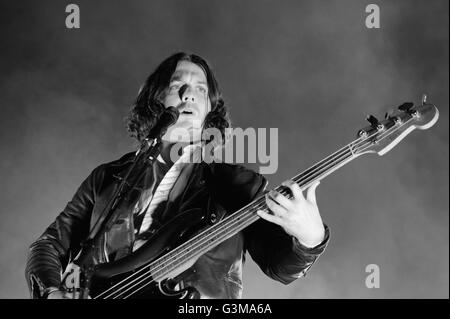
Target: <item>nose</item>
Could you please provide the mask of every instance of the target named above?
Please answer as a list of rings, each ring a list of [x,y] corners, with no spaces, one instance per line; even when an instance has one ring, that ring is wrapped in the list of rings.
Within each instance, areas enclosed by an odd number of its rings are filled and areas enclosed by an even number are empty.
[[[193,93],[189,86],[186,84],[185,84],[180,88],[179,93],[179,95],[180,99],[184,102],[194,102],[195,100],[194,94]]]

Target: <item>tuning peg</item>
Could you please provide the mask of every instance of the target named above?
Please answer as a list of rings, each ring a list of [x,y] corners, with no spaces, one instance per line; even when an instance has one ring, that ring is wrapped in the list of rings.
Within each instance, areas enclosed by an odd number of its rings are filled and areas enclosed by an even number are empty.
[[[398,107],[399,110],[407,112],[414,106],[414,104],[410,102],[405,102],[407,103],[404,103]]]
[[[372,127],[377,127],[379,124],[379,122],[377,118],[372,115],[369,116],[365,119],[370,123]]]
[[[387,121],[387,119],[391,119],[392,118],[394,114],[394,110],[390,110],[390,111],[385,113],[385,117],[384,117]]]
[[[425,94],[422,94],[422,105],[425,105],[427,102],[427,94],[423,93]]]

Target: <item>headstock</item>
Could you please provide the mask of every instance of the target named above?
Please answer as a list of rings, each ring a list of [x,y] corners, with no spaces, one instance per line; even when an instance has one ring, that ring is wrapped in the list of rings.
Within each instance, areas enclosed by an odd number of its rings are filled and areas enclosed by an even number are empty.
[[[358,155],[369,153],[378,153],[380,156],[385,154],[400,142],[407,135],[415,129],[426,130],[435,124],[439,117],[439,110],[432,104],[426,103],[427,96],[423,95],[421,105],[417,106],[410,102],[402,104],[396,111],[386,115],[384,120],[378,121],[373,115],[367,118],[371,126],[366,127],[358,132],[359,137],[352,146],[353,154]]]

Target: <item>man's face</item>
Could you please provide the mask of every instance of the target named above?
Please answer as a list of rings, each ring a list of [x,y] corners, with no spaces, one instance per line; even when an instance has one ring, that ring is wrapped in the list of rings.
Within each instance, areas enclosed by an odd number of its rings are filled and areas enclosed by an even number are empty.
[[[208,93],[208,86],[206,76],[202,68],[194,63],[187,61],[180,61],[177,66],[172,76],[168,87],[165,92],[164,105],[167,108],[171,106],[175,107],[179,110],[180,115],[176,123],[169,128],[162,139],[171,142],[196,142],[201,140],[202,129],[202,125],[207,114],[211,109],[211,105]]]

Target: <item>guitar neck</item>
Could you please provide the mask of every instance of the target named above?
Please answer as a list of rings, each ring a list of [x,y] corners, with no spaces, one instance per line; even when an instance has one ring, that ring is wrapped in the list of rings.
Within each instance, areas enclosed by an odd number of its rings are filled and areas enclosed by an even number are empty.
[[[382,155],[389,151],[414,129],[418,128],[422,130],[427,129],[435,124],[440,114],[434,105],[426,103],[425,96],[422,101],[422,105],[414,108],[412,103],[404,103],[398,108],[400,112],[386,116],[385,120],[379,122],[372,116],[368,118],[371,125],[361,130],[357,139],[292,178],[294,182],[298,184],[302,191],[317,181],[321,180],[360,155],[368,153],[375,153]],[[269,210],[265,203],[265,192],[250,203],[212,226],[207,228],[181,245],[146,265],[141,269],[121,282],[110,288],[101,294],[103,296],[113,290],[118,291],[107,296],[120,297],[127,293],[126,297],[132,295],[134,290],[138,290],[155,281],[163,280],[181,271],[194,262],[202,255],[224,241],[233,236],[261,218],[255,213],[259,210],[267,211]],[[289,198],[293,197],[288,188],[280,185],[273,189]]]
[[[188,261],[197,258],[216,246],[244,229],[260,218],[255,212],[259,210],[268,210],[265,201],[265,197],[263,193],[258,198],[214,225],[208,228],[175,249],[153,262],[150,267],[156,270],[153,274],[155,279],[159,277],[163,278],[169,273]],[[291,179],[298,184],[303,191],[305,189],[315,182],[322,179],[358,156],[355,153],[355,149],[361,147],[361,144],[365,142],[362,136],[351,143],[340,149],[317,163]],[[273,189],[288,197],[292,197],[286,188],[280,185]]]

